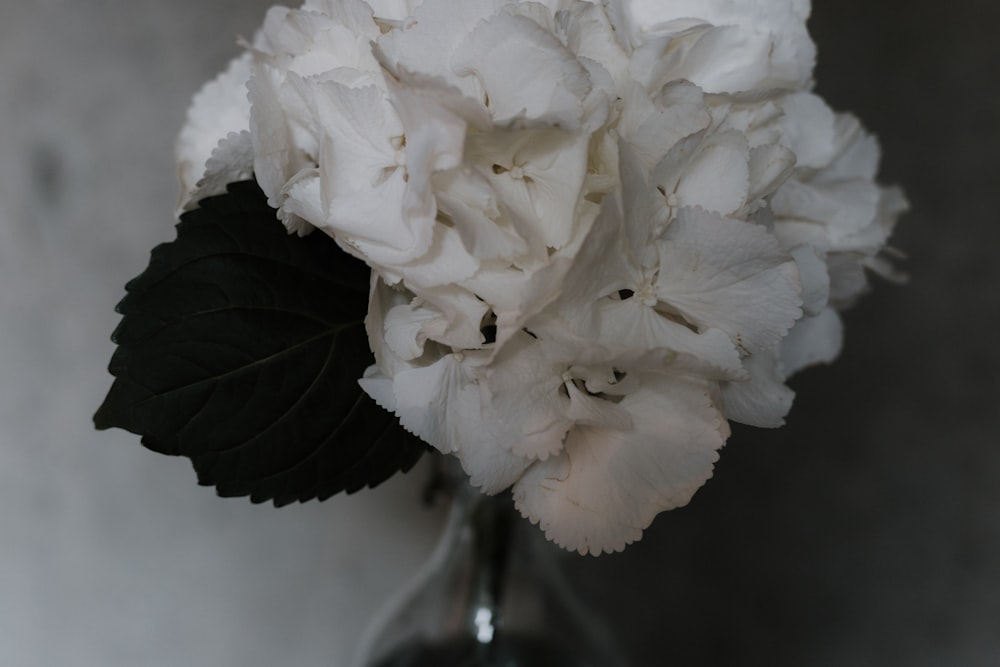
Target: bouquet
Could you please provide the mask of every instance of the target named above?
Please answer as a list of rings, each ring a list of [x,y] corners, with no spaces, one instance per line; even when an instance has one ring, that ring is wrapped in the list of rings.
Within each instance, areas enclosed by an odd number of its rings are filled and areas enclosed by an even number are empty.
[[[815,50],[806,28],[808,0],[307,0],[300,9],[273,7],[241,56],[196,95],[177,146],[182,195],[177,240],[155,249],[149,269],[127,287],[111,370],[117,378],[96,423],[135,430],[152,449],[192,457],[201,482],[231,494],[279,504],[356,490],[412,465],[425,445],[458,458],[473,484],[489,495],[511,490],[518,510],[564,548],[597,555],[634,543],[659,512],[684,505],[709,477],[733,422],[780,427],[793,401],[785,379],[808,365],[834,360],[842,344],[841,311],[865,291],[869,272],[895,277],[884,246],[905,201],[899,190],[877,185],[878,145],[853,116],[833,112],[811,89]]]

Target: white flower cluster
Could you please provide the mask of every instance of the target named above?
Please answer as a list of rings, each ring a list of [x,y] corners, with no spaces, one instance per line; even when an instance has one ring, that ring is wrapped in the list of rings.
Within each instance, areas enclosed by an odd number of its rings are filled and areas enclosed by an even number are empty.
[[[178,147],[186,205],[253,173],[290,231],[322,230],[374,269],[367,329],[377,362],[361,381],[365,390],[427,443],[459,458],[474,484],[491,494],[512,487],[517,507],[556,543],[585,554],[615,551],[638,539],[658,512],[685,504],[710,475],[732,420],[769,428],[781,425],[793,399],[784,379],[804,366],[835,358],[842,329],[837,312],[865,288],[865,268],[889,271],[878,255],[904,202],[900,192],[875,185],[878,146],[851,116],[834,114],[810,89],[815,49],[805,29],[809,0],[308,0],[301,9],[273,8],[246,53],[196,97]]]

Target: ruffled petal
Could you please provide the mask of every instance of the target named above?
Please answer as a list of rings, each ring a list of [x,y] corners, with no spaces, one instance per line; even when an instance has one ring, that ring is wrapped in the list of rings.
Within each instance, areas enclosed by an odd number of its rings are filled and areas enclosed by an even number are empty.
[[[247,83],[252,71],[252,57],[247,53],[230,62],[226,69],[211,81],[205,84],[193,98],[187,113],[187,120],[178,137],[175,150],[180,184],[180,197],[179,206],[186,204],[198,183],[204,176],[206,163],[221,141],[231,133],[239,133],[250,128],[250,103],[247,96]]]
[[[266,64],[258,64],[253,75],[247,83],[251,105],[250,118],[250,128],[254,152],[254,171],[257,182],[268,197],[269,205],[283,212],[285,186],[292,177],[303,169],[316,166],[306,154],[296,146],[286,110],[282,102],[284,76],[280,71]],[[310,111],[304,106],[295,112],[307,116]]]
[[[628,55],[616,37],[615,30],[604,7],[596,3],[586,2],[572,2],[565,6],[554,8],[559,31],[570,51],[580,58],[590,59],[600,64],[611,76],[614,81],[621,82],[627,80]]]
[[[746,203],[750,185],[749,147],[746,138],[741,132],[725,131],[702,136],[694,135],[691,140],[679,142],[655,168],[653,179],[670,202],[670,206],[699,206],[707,210],[727,214],[737,211]]]
[[[587,70],[567,48],[550,32],[531,19],[502,12],[479,23],[458,46],[451,59],[451,67],[459,76],[474,75],[480,80],[494,122],[501,125],[517,121],[536,122],[572,130],[580,126],[583,113],[583,100],[590,91],[590,79]]]
[[[482,91],[477,78],[470,76],[462,77],[452,71],[451,62],[452,55],[466,37],[482,20],[496,15],[510,0],[467,0],[457,3],[446,0],[424,0],[397,28],[380,36],[377,41],[378,49],[383,55],[383,61],[392,69],[397,65],[404,65],[408,71],[442,78],[473,99],[482,99]]]
[[[468,158],[493,187],[514,218],[513,223],[525,238],[539,237],[548,247],[558,249],[567,244],[573,235],[580,217],[578,208],[588,206],[580,197],[587,169],[588,137],[551,128],[537,128],[526,130],[500,130],[471,136],[468,148]]]
[[[701,328],[717,328],[727,332],[737,346],[749,353],[773,347],[801,315],[800,281],[795,262],[782,251],[775,238],[760,226],[727,218],[696,208],[683,208],[668,228],[660,248],[660,270],[656,284],[658,299],[679,312],[685,319]]]
[[[546,348],[530,336],[522,332],[512,338],[498,357],[494,359],[486,373],[484,385],[487,409],[493,420],[499,423],[508,422],[512,432],[510,441],[504,444],[517,456],[535,459],[545,459],[561,450],[566,433],[573,423],[569,416],[570,395],[563,389],[570,364],[550,355],[554,350]]]
[[[673,82],[665,86],[655,98],[651,97],[646,89],[635,81],[629,80],[625,83],[623,112],[618,126],[621,137],[631,145],[642,158],[648,171],[664,158],[672,147],[681,139],[707,129],[711,121],[701,89],[687,81]]]
[[[493,494],[508,488],[519,478],[530,462],[511,453],[510,448],[501,445],[491,423],[483,417],[479,386],[474,376],[478,361],[470,355],[447,354],[429,366],[411,368],[401,371],[391,381],[372,368],[361,381],[361,387],[383,407],[395,413],[404,427],[442,452],[458,456],[473,485],[481,489],[484,493]]]
[[[645,379],[640,389],[624,398],[619,405],[632,416],[633,426],[629,429],[577,426],[568,434],[564,454],[533,464],[512,488],[516,506],[522,514],[541,527],[547,537],[563,547],[586,555],[618,551],[637,540],[659,512],[686,504],[698,488],[711,476],[717,453],[729,435],[727,425],[712,399],[712,387],[703,381],[681,378],[650,377]]]
[[[500,260],[515,264],[536,264],[541,257],[530,259],[531,249],[527,240],[520,234],[508,215],[500,207],[500,199],[485,177],[471,169],[456,169],[436,175],[433,182],[439,214],[452,223],[469,253],[485,263]]]
[[[238,133],[231,133],[221,140],[205,164],[204,174],[195,187],[187,196],[187,201],[177,214],[196,208],[202,199],[226,193],[228,184],[253,178],[253,148],[249,131],[245,130]]]
[[[650,43],[658,53],[646,59],[650,64],[661,60],[658,80],[669,77],[687,79],[711,93],[724,92],[733,93],[755,89],[781,88],[800,89],[808,85],[815,62],[815,47],[808,34],[805,23],[810,11],[810,0],[774,0],[767,2],[747,0],[609,0],[609,10],[625,31],[631,44],[636,45],[636,60],[644,44]],[[696,30],[686,35],[688,43],[681,45],[657,43],[657,39],[670,40],[684,35],[684,29],[699,25],[713,28]]]
[[[403,148],[403,126],[389,103],[386,92],[374,86],[351,87],[335,82],[328,81],[308,84],[304,94],[310,94],[315,121],[329,143],[329,153],[325,156],[321,166],[324,182],[324,196],[327,201],[337,197],[363,194],[377,188],[391,173],[405,165],[406,154]]]
[[[253,47],[258,53],[270,55],[285,70],[305,77],[326,76],[333,70],[360,70],[373,73],[378,69],[371,52],[370,44],[379,34],[379,28],[373,17],[372,8],[362,0],[312,0],[298,10],[279,6],[273,7],[268,11],[263,28],[254,39]]]
[[[634,297],[623,301],[608,299],[596,305],[596,313],[599,320],[596,342],[608,349],[617,351],[623,361],[630,359],[647,363],[656,357],[645,352],[660,352],[661,365],[647,366],[646,370],[657,372],[692,373],[715,379],[736,379],[744,376],[739,352],[728,334],[721,329],[709,328],[702,331],[696,331]]]

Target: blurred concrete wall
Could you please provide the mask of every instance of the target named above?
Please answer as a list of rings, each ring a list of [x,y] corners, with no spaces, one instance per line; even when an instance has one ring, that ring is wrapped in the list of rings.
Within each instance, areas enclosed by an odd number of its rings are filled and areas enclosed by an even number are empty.
[[[107,390],[113,311],[125,281],[142,269],[154,244],[170,238],[174,197],[172,142],[191,94],[235,53],[234,37],[252,33],[268,3],[261,0],[156,3],[149,0],[41,0],[0,5],[0,665],[17,667],[170,665],[343,665],[369,615],[427,554],[441,516],[412,507],[422,478],[418,472],[370,493],[277,511],[240,500],[221,500],[196,484],[188,463],[148,453],[131,434],[93,432],[89,418]],[[818,89],[838,108],[855,110],[883,141],[885,181],[903,183],[913,204],[894,241],[909,254],[910,286],[881,285],[847,317],[847,348],[836,366],[809,371],[794,382],[799,396],[786,428],[773,432],[737,429],[712,480],[687,508],[661,516],[643,541],[619,556],[565,561],[583,596],[605,610],[638,665],[1000,665],[1000,440],[998,436],[1000,285],[996,155],[1000,155],[1000,50],[993,32],[1000,10],[983,0],[957,0],[946,7],[926,0],[817,0],[811,25],[819,45]]]

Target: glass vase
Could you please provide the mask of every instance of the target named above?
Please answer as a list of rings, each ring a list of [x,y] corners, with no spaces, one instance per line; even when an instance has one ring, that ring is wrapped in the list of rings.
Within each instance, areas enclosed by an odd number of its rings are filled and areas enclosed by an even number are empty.
[[[626,667],[626,663],[603,624],[576,597],[557,566],[564,553],[544,539],[540,531],[517,514],[509,493],[487,497],[469,485],[456,465],[445,472],[446,486],[452,493],[452,506],[441,538],[430,560],[412,581],[378,615],[361,642],[353,667]]]

